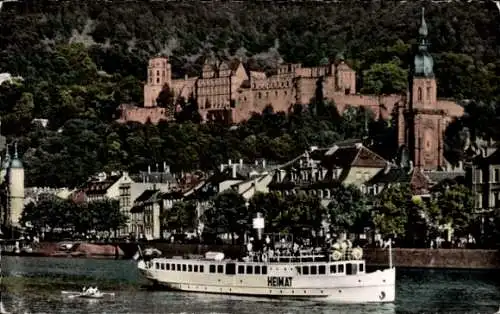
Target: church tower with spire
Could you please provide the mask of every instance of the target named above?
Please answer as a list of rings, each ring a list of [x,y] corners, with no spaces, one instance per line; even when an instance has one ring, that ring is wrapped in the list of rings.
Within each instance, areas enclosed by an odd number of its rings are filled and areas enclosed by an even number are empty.
[[[408,103],[406,118],[407,145],[415,167],[427,170],[435,170],[445,165],[445,161],[443,155],[443,138],[446,125],[445,119],[446,113],[440,108],[437,98],[437,84],[433,69],[433,59],[428,50],[429,46],[427,38],[428,34],[428,28],[425,19],[425,12],[422,7],[421,20],[421,25],[419,29],[419,39],[410,73]]]
[[[18,155],[17,142],[14,142],[14,155],[9,167],[8,172],[8,187],[9,191],[8,200],[9,204],[7,212],[8,215],[7,220],[7,225],[15,227],[20,227],[19,223],[24,207],[24,168],[21,160]]]

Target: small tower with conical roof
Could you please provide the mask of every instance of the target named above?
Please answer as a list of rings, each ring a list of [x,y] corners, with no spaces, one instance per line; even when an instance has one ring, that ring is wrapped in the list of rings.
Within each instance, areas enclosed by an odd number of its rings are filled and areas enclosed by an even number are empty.
[[[22,162],[18,155],[17,142],[14,142],[14,156],[12,160],[8,171],[9,189],[8,221],[7,222],[9,226],[19,227],[19,221],[24,208],[24,170]]]

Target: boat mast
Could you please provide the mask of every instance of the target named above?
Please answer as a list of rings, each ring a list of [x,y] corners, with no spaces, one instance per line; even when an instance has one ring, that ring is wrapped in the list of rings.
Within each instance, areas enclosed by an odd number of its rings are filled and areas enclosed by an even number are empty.
[[[389,252],[389,269],[392,269],[393,266],[391,265],[393,264],[392,261],[392,238],[390,238],[389,241],[389,248],[388,246]]]

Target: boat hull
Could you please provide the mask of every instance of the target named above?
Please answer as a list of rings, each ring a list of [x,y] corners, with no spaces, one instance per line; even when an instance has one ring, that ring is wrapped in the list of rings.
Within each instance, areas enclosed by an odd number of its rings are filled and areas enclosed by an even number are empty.
[[[168,276],[168,273],[160,273],[144,268],[139,268],[143,276],[151,282],[162,287],[172,290],[191,292],[217,294],[260,297],[279,298],[306,299],[342,304],[379,303],[389,303],[395,301],[395,268],[357,275],[338,277],[333,276],[326,281],[319,282],[314,276],[298,278],[292,278],[289,286],[270,287],[265,276],[263,280],[253,280],[244,276],[204,276],[198,280],[192,278]]]

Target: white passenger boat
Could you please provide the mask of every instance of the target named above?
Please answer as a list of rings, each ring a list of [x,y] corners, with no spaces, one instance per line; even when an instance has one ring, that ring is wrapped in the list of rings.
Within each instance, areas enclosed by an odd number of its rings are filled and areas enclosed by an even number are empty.
[[[176,290],[195,292],[253,296],[316,299],[336,303],[378,303],[393,302],[395,298],[396,271],[392,264],[392,253],[389,245],[389,268],[367,273],[362,249],[349,247],[348,242],[338,243],[324,250],[301,249],[291,241],[278,240],[273,243],[268,236],[266,240],[258,241],[247,245],[247,255],[240,259],[227,259],[222,252],[208,252],[204,257],[196,258],[154,258],[148,261],[142,260],[138,261],[138,268],[143,276],[155,284]]]

